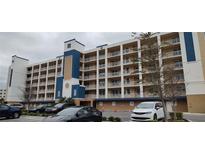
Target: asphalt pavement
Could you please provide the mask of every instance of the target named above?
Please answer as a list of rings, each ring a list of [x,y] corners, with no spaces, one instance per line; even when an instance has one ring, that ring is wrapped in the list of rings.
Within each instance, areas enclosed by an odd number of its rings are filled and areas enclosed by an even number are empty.
[[[0,121],[1,122],[43,122],[43,120],[47,117],[33,116],[23,116],[25,115],[21,116],[20,118],[16,119],[5,119],[1,118]],[[112,117],[117,117],[121,118],[121,121],[124,122],[128,122],[130,119],[130,114],[132,113],[128,112],[123,112],[125,111],[117,112],[105,111],[104,113],[103,111],[103,116],[109,118],[107,117],[114,116]],[[192,122],[205,122],[205,114],[193,113],[184,113],[184,118]]]

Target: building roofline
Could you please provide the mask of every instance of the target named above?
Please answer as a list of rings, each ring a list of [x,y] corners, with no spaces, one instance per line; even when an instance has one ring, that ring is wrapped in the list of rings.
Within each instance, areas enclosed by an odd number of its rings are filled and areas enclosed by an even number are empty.
[[[83,46],[86,46],[75,39],[71,39],[66,41],[63,43],[72,42],[70,41],[75,41]]]
[[[29,61],[29,59],[23,58],[16,55],[11,56],[14,57],[24,60]]]

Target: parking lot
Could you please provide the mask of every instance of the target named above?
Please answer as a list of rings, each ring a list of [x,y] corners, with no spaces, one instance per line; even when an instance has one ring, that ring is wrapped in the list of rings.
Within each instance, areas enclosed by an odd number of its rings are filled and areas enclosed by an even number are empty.
[[[18,119],[0,119],[0,122],[41,122],[47,117],[33,116],[22,116]],[[109,116],[117,117],[121,118],[121,121],[124,122],[128,122],[130,117],[130,112],[115,112],[105,111],[107,112],[103,112],[103,116],[106,117],[111,117]],[[186,113],[184,113],[184,118],[190,121],[195,122],[205,122],[205,114]]]

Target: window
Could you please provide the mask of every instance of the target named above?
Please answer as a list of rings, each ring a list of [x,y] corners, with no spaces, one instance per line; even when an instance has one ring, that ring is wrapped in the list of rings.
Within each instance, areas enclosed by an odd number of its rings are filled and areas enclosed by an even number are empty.
[[[112,106],[116,106],[116,102],[112,102]]]
[[[77,94],[77,90],[75,88],[74,90],[74,96],[78,95]]]
[[[67,48],[71,48],[71,44],[67,44]]]
[[[9,87],[11,87],[12,77],[13,73],[13,69],[11,69],[11,71],[9,83]]]
[[[60,97],[60,93],[61,93],[59,89],[58,91],[58,95],[57,93],[58,97]]]

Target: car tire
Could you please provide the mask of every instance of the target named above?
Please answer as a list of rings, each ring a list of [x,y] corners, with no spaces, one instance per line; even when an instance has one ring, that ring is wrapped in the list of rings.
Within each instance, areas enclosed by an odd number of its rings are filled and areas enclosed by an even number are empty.
[[[20,114],[17,112],[16,111],[13,115],[13,118],[16,119],[20,117]]]
[[[154,113],[153,120],[154,121],[158,121],[157,115],[155,114]]]

